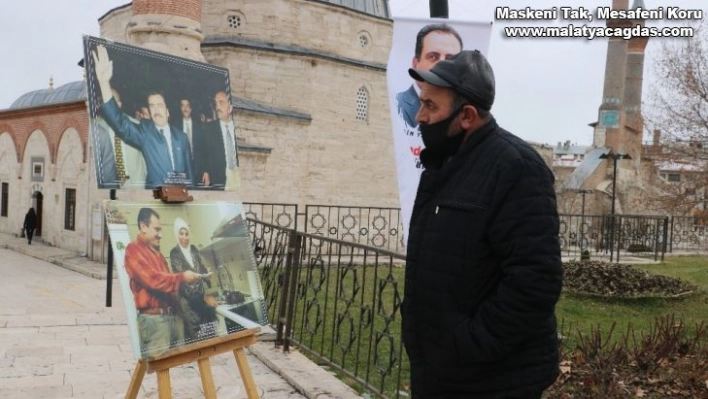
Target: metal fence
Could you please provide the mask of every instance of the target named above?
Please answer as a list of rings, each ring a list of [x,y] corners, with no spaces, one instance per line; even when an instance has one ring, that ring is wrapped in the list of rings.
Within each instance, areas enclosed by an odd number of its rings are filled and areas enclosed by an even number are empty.
[[[314,205],[306,205],[305,210],[305,232],[325,237],[362,244],[366,246],[382,249],[399,253],[405,253],[404,247],[402,222],[399,208],[340,206]]]
[[[298,204],[274,203],[259,203],[243,202],[246,217],[260,221],[266,222],[281,227],[297,230],[302,223],[299,219],[303,216],[298,213]]]
[[[276,343],[287,350],[291,344],[356,382],[361,390],[385,398],[409,397],[409,366],[400,336],[400,309],[403,292],[403,269],[396,265],[404,260],[400,254],[354,243],[297,231],[250,218],[248,221],[270,318],[277,332]]]
[[[668,228],[668,218],[659,216],[615,215],[577,215],[561,214],[559,235],[563,256],[580,258],[583,251],[587,250],[591,255],[609,256],[611,261],[619,261],[621,256],[648,257],[658,260],[663,260],[666,247]]]
[[[304,214],[299,214],[297,205],[247,203],[246,210],[253,248],[264,291],[269,319],[277,331],[276,344],[286,350],[292,345],[356,383],[360,390],[382,398],[409,397],[409,365],[400,336],[400,309],[403,291],[405,257],[400,239],[401,223],[398,209],[326,206],[316,205],[306,206]],[[560,214],[560,237],[563,256],[580,257],[584,249],[594,256],[610,257],[616,261],[629,256],[650,257],[663,260],[665,251],[706,248],[705,229],[690,218],[626,215],[580,215]]]
[[[591,215],[561,214],[560,238],[563,254],[567,256],[580,256],[583,249],[600,256],[629,256],[650,257],[656,260],[663,259],[664,252],[708,252],[708,225],[704,219],[695,217],[628,215],[614,215],[614,224],[612,215]],[[302,214],[297,204],[277,203],[244,203],[247,217],[275,225],[320,236],[364,245],[405,255],[402,221],[399,208],[320,205],[306,205]],[[351,246],[352,255],[357,255],[357,249]]]
[[[668,252],[708,252],[708,224],[705,218],[695,217],[689,217],[673,216],[669,218],[669,229]]]

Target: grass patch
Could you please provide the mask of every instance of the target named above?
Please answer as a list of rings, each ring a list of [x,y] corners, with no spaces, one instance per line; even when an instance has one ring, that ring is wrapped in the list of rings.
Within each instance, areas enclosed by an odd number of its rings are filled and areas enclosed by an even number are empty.
[[[598,328],[604,333],[608,333],[613,324],[616,331],[625,332],[631,324],[636,331],[646,331],[658,316],[673,315],[678,319],[682,320],[688,331],[694,331],[696,325],[708,320],[708,257],[685,257],[670,257],[660,264],[638,264],[633,267],[645,270],[653,274],[679,278],[697,286],[698,290],[693,294],[676,298],[604,298],[596,296],[569,293],[565,289],[556,307],[556,314],[561,326],[561,333],[569,337],[569,344],[572,348],[576,342],[577,332],[590,333],[591,329]]]

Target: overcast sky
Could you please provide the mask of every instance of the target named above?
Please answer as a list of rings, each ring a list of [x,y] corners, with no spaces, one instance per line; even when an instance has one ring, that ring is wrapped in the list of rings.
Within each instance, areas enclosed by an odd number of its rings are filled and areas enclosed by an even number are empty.
[[[515,4],[519,7],[548,8],[556,6],[585,6],[593,12],[599,6],[610,6],[611,0],[533,0],[529,2],[481,0],[449,0],[449,13],[452,19],[494,22],[488,57],[495,71],[497,92],[493,113],[501,125],[524,139],[551,144],[567,140],[580,144],[591,144],[592,130],[587,124],[596,120],[602,95],[607,39],[588,40],[583,38],[545,39],[520,39],[503,37],[504,26],[566,26],[570,21],[516,22],[494,21],[495,8]],[[98,36],[99,29],[97,19],[112,8],[128,3],[124,0],[0,0],[0,13],[3,17],[0,33],[0,109],[4,109],[25,92],[48,87],[50,75],[56,87],[82,78],[82,70],[76,63],[83,57],[81,38],[83,34]],[[393,16],[427,18],[429,14],[429,0],[389,0]],[[643,0],[647,8],[653,8],[680,5],[682,9],[701,9],[708,14],[708,3],[704,0]],[[644,90],[645,98],[653,81],[652,64],[656,58],[662,39],[651,39],[647,49]],[[682,21],[650,21],[647,26],[678,26]],[[602,22],[594,21],[589,25],[600,26]]]

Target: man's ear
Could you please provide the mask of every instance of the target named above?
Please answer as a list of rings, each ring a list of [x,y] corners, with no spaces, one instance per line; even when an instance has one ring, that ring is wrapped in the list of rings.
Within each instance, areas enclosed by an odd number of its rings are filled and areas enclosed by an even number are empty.
[[[477,123],[479,121],[480,117],[477,110],[474,106],[468,104],[463,107],[463,110],[460,122],[463,130],[467,130],[474,127]]]
[[[414,57],[413,55],[412,62],[412,68],[417,68],[418,60],[415,55]]]

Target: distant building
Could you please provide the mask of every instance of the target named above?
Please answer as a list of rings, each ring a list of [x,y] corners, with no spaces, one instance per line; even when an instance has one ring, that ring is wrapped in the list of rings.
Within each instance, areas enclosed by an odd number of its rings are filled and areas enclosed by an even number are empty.
[[[588,125],[593,128],[593,141],[590,148],[574,149],[568,146],[557,152],[557,159],[553,164],[558,178],[562,174],[559,203],[562,212],[575,213],[581,211],[575,199],[580,191],[586,191],[586,212],[597,214],[608,214],[613,208],[617,214],[665,214],[668,210],[656,208],[648,199],[660,196],[666,183],[659,175],[654,159],[644,159],[645,152],[642,142],[644,125],[641,108],[645,49],[649,38],[636,36],[626,40],[616,36],[608,39],[603,96],[598,112],[598,120]],[[645,20],[608,19],[605,24],[610,28],[626,28],[645,25]],[[629,0],[612,0],[612,8],[618,10],[629,10]],[[632,9],[644,8],[643,0],[633,0]],[[561,204],[570,204],[566,208]],[[612,192],[614,185],[616,192]]]
[[[579,145],[576,143],[572,144],[569,140],[565,142],[558,142],[557,146],[553,147],[553,166],[566,167],[576,167],[585,159],[585,155],[593,148],[588,145]]]

